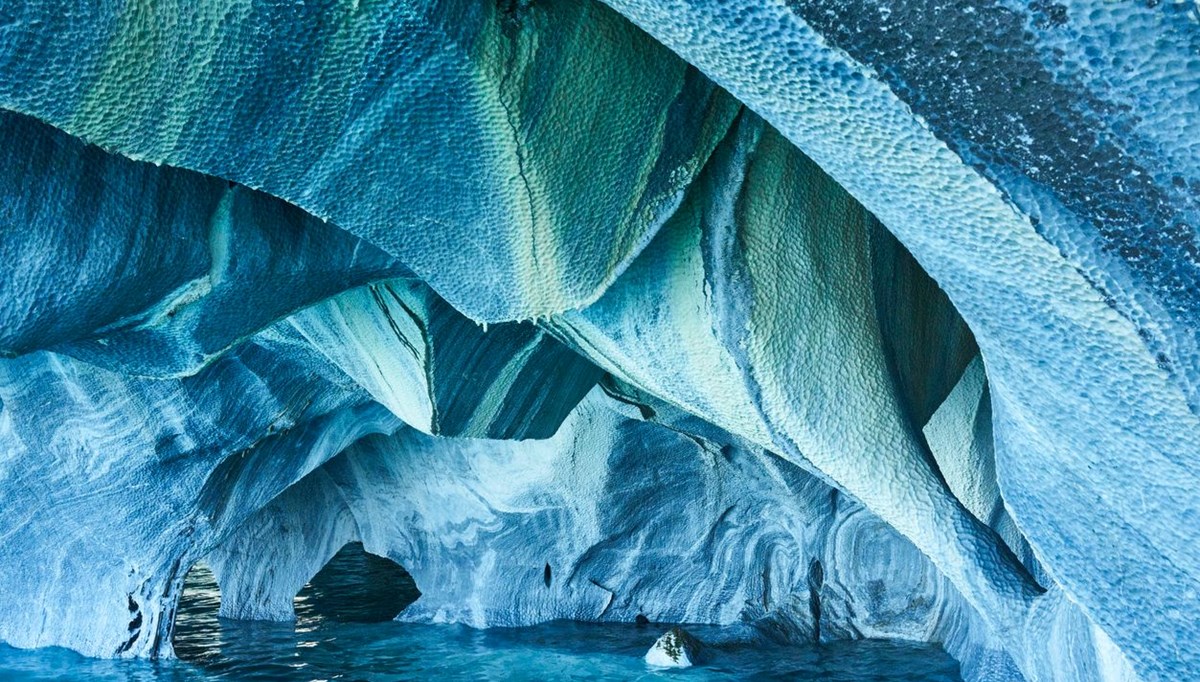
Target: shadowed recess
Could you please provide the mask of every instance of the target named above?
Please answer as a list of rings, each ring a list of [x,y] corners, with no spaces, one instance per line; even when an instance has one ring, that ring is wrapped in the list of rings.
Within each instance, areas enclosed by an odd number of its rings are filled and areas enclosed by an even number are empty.
[[[403,567],[389,559],[365,552],[361,542],[352,542],[343,547],[298,593],[294,601],[296,616],[299,622],[316,619],[327,619],[340,622],[372,623],[392,620],[421,595],[411,575]]]

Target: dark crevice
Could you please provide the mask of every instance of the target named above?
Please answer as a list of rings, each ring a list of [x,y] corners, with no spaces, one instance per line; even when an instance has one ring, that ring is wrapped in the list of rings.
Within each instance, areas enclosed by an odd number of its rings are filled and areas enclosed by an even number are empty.
[[[499,7],[504,28],[511,41],[511,52],[504,67],[497,89],[497,99],[504,114],[504,120],[511,132],[517,173],[521,183],[529,209],[530,251],[535,268],[539,265],[538,223],[535,197],[528,174],[529,162],[526,158],[518,112],[520,95],[519,91],[510,95],[517,101],[513,102],[508,101],[509,90],[514,88],[511,84],[520,61],[519,54],[521,47],[521,31],[524,15],[530,3],[519,0],[501,0]]]
[[[762,606],[765,611],[770,609],[770,599],[769,601],[771,580],[770,573],[770,565],[765,565],[761,573],[762,583],[762,597],[761,595]]]
[[[601,379],[598,384],[607,396],[614,400],[637,408],[643,420],[648,421],[653,419],[656,415],[656,411],[650,406],[639,402],[623,394],[613,385],[615,381],[611,374],[606,373]]]
[[[394,291],[390,285],[384,284],[385,289],[391,297],[409,317],[418,329],[428,356],[421,364],[424,370],[427,389],[430,393],[431,419],[431,428],[434,433],[439,433],[442,418],[442,412],[434,395],[435,389],[435,379],[433,375],[432,347],[431,334],[426,320],[419,315]]]
[[[130,634],[129,638],[116,650],[116,655],[119,656],[131,650],[138,640],[141,633],[141,627],[143,623],[143,617],[140,606],[133,595],[127,595],[127,601],[128,609],[131,615],[131,619],[128,626],[128,630]]]
[[[818,644],[821,640],[821,629],[822,607],[820,593],[824,583],[824,570],[820,559],[813,558],[810,563],[808,575],[809,597],[809,605],[813,623],[813,640]]]
[[[390,328],[397,339],[412,355],[419,363],[421,359],[417,349],[402,332],[392,315],[389,306],[379,291],[379,285],[372,285],[369,289],[373,299],[379,309],[385,317]]]

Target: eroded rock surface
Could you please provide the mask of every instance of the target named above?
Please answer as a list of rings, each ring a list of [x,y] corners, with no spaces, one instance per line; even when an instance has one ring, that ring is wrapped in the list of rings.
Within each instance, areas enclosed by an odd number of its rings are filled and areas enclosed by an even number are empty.
[[[186,569],[205,556],[221,581],[227,617],[288,619],[294,594],[347,541],[403,563],[423,593],[401,618],[489,627],[560,619],[724,623],[733,638],[762,642],[888,637],[940,643],[961,661],[967,680],[1182,680],[1200,670],[1197,495],[1200,422],[1200,28],[1190,3],[839,0],[834,3],[592,0],[190,3],[161,0],[126,4],[33,2],[0,5],[0,541],[0,640],[19,647],[66,646],[96,657],[169,654],[172,614]]]

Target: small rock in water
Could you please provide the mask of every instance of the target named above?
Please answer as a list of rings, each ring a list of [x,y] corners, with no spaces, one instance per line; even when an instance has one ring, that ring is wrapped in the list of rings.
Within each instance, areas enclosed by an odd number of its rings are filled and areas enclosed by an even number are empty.
[[[680,627],[674,627],[658,639],[644,657],[647,664],[658,667],[674,667],[678,668],[689,667],[695,664],[698,660],[701,648],[701,642]]]

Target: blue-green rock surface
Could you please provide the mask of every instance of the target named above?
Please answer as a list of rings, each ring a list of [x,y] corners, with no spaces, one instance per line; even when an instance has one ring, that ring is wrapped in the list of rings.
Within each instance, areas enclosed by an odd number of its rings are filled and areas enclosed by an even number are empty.
[[[214,566],[228,617],[289,619],[293,594],[347,541],[406,565],[423,593],[400,619],[515,627],[554,619],[683,621],[727,625],[740,642],[892,638],[939,644],[959,660],[966,680],[1200,680],[1200,11],[1190,3],[835,0],[831,3],[653,0],[42,1],[0,2],[0,641],[19,647],[61,646],[105,658],[166,656],[184,574],[201,559]]]

